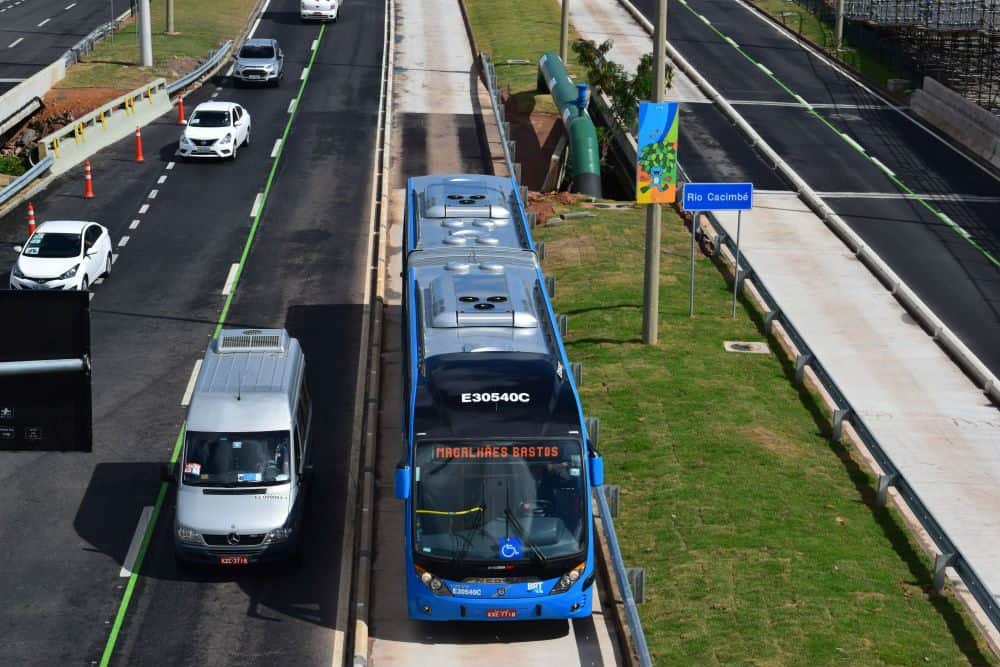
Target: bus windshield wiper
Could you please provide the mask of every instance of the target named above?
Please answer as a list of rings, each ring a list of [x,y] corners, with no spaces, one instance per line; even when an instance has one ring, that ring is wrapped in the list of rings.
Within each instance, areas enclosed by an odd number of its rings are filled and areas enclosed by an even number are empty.
[[[534,543],[529,537],[525,530],[518,520],[511,511],[508,503],[504,510],[504,514],[509,523],[513,525],[515,529],[520,535],[525,545],[527,545],[537,559],[543,566],[547,564],[547,558]]]

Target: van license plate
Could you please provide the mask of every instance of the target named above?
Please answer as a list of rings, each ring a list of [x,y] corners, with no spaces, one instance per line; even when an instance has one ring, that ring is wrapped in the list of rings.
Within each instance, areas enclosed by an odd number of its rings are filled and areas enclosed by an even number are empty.
[[[488,609],[486,615],[487,618],[505,619],[511,619],[516,618],[516,609]]]
[[[247,555],[233,555],[231,556],[219,556],[219,563],[222,565],[249,565],[249,560]]]

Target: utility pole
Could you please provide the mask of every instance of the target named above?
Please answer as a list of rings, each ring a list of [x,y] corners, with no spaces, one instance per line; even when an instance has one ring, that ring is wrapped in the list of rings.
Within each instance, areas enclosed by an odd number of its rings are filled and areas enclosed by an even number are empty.
[[[560,56],[564,65],[568,67],[567,59],[568,53],[569,10],[570,0],[562,0],[561,5],[561,20],[560,43]]]
[[[836,7],[835,30],[835,35],[836,51],[838,54],[842,50],[844,11],[844,0],[837,0]]]
[[[651,203],[647,206],[646,227],[646,240],[644,274],[644,293],[642,341],[646,344],[656,344],[658,339],[658,317],[661,229],[661,205]],[[665,48],[667,25],[667,0],[657,0],[657,8],[654,35],[654,73],[653,102],[663,102],[665,97]]]
[[[150,13],[149,0],[140,0],[138,5],[139,15],[139,42],[141,61],[141,66],[150,67],[153,65],[153,61],[151,35],[151,18]]]
[[[165,5],[166,11],[166,34],[171,35],[177,34],[174,27],[174,0],[167,0]]]

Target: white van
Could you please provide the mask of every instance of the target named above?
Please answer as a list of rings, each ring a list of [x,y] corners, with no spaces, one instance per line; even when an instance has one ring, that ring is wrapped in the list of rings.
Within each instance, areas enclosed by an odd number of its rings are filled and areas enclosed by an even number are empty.
[[[225,329],[210,343],[196,381],[188,409],[182,450],[176,468],[167,470],[167,478],[178,486],[173,537],[178,560],[234,566],[295,555],[298,549],[305,492],[311,468],[306,464],[312,409],[305,378],[305,359],[299,343],[283,329],[260,330]]]
[[[339,10],[340,0],[300,0],[300,16],[302,20],[337,21]]]

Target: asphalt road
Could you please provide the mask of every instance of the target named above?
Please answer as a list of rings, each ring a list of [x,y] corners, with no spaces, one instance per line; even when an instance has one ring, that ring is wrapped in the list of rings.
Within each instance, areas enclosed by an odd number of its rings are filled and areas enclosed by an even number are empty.
[[[0,95],[16,85],[19,80],[29,77],[58,59],[70,48],[95,29],[128,10],[130,0],[0,0]],[[0,120],[6,116],[5,110],[0,109]]]
[[[154,506],[160,487],[158,462],[169,460],[184,416],[180,402],[196,360],[202,356],[226,300],[221,293],[232,264],[239,262],[249,231],[255,198],[266,189],[276,140],[282,134],[319,26],[299,23],[296,0],[273,0],[255,34],[278,37],[286,54],[287,77],[280,88],[252,90],[208,85],[187,100],[188,109],[212,95],[244,104],[253,116],[253,141],[234,162],[171,163],[179,130],[171,116],[143,129],[146,163],[133,162],[134,140],[123,141],[93,158],[95,200],[82,200],[82,178],[76,169],[33,200],[39,220],[67,217],[99,220],[110,228],[118,256],[111,279],[97,286],[91,303],[94,368],[94,452],[90,454],[1,453],[0,534],[8,546],[0,556],[3,636],[0,664],[77,664],[100,660],[128,580],[119,574],[143,508]],[[112,656],[114,664],[272,664],[278,657],[289,664],[329,662],[333,644],[348,452],[350,447],[364,282],[373,144],[382,46],[383,2],[352,2],[336,24],[327,25],[269,189],[266,204],[226,321],[228,325],[284,326],[304,344],[316,418],[311,446],[316,474],[304,525],[305,555],[300,569],[262,568],[243,571],[176,570],[170,538],[173,498],[168,493]],[[0,235],[7,243],[24,239],[23,206],[0,222]],[[0,269],[7,270],[14,255],[6,253]]]
[[[689,0],[687,5],[672,4],[668,19],[668,40],[747,119],[763,137],[829,204],[918,294],[997,375],[1000,370],[1000,265],[1000,181],[954,150],[931,131],[821,60],[741,3],[730,0]],[[686,104],[682,109],[680,159],[695,180],[734,180],[741,176],[763,189],[774,189],[774,173],[762,158],[748,159],[748,146],[711,106]],[[895,180],[843,137],[845,133],[895,175]],[[637,7],[652,21],[655,13],[655,0],[634,0]],[[684,141],[691,124],[684,114],[693,114],[696,142]],[[977,250],[950,222],[961,227],[978,246]],[[794,94],[814,106],[811,111],[794,98]],[[909,197],[905,188],[921,196],[922,202]]]

